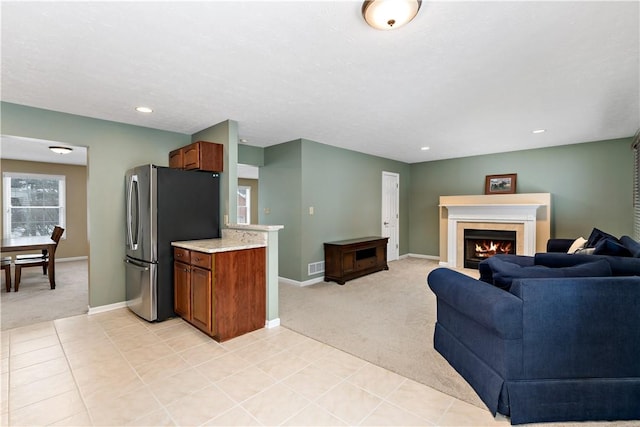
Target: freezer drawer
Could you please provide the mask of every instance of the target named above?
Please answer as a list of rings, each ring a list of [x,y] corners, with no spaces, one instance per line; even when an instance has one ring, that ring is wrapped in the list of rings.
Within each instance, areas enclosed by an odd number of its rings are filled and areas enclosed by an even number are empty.
[[[139,316],[149,321],[157,320],[157,265],[129,259],[125,259],[126,271],[126,292],[127,306],[135,313]]]

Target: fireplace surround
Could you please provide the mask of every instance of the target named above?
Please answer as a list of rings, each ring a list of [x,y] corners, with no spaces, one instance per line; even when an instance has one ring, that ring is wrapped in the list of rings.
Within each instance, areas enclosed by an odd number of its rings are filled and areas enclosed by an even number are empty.
[[[440,196],[440,265],[456,268],[469,268],[464,265],[465,252],[464,229],[507,231],[515,233],[515,248],[510,253],[521,255],[532,255],[545,250],[546,242],[550,237],[550,208],[551,200],[549,193],[522,193],[524,194],[504,195]]]

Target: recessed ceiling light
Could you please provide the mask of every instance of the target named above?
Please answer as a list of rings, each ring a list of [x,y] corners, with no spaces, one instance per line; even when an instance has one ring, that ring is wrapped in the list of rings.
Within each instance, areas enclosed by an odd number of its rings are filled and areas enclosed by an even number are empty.
[[[419,148],[423,151],[426,151],[430,149],[430,147],[426,146]]]
[[[152,108],[140,106],[135,108],[136,110],[137,111],[143,113],[150,113],[154,111],[151,109]]]
[[[546,132],[546,129],[536,129],[538,130],[533,130],[532,133],[537,134],[543,133]]]

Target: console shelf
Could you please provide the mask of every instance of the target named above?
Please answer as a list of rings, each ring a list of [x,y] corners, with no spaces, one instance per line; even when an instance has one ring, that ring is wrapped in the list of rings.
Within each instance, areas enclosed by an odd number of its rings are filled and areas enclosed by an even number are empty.
[[[360,238],[338,241],[324,243],[325,263],[325,281],[334,281],[341,285],[349,280],[382,270],[388,270],[387,260],[387,249],[388,237],[363,237]]]

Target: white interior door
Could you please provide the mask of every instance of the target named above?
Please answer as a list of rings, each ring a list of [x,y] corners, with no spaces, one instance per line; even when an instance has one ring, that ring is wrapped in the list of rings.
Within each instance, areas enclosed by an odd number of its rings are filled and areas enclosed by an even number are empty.
[[[383,237],[388,237],[387,256],[387,261],[397,260],[399,256],[399,174],[388,172],[382,172],[382,231],[381,233]]]

